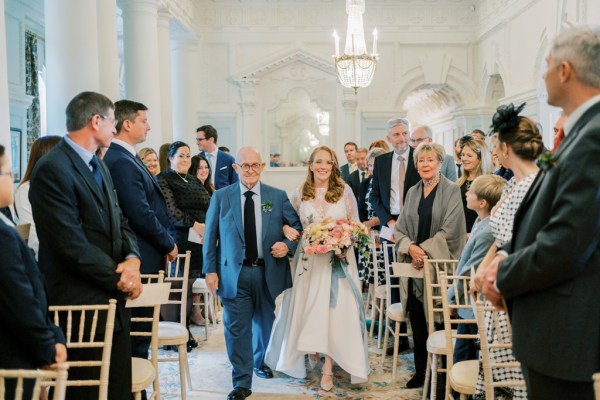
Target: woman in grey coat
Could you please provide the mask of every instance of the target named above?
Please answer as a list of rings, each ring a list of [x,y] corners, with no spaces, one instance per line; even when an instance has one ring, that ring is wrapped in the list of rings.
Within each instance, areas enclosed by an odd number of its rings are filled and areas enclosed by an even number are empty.
[[[423,257],[427,256],[432,259],[458,259],[466,242],[466,227],[460,189],[456,184],[443,176],[440,171],[445,153],[443,147],[438,144],[424,142],[414,150],[414,161],[421,180],[408,191],[402,210],[395,227],[396,250],[399,262],[412,263],[416,269],[423,269]],[[426,343],[428,336],[424,298],[423,278],[402,279],[401,286],[401,300],[409,314],[413,335],[414,347],[415,375],[405,384],[409,388],[422,387],[425,377],[427,356]]]

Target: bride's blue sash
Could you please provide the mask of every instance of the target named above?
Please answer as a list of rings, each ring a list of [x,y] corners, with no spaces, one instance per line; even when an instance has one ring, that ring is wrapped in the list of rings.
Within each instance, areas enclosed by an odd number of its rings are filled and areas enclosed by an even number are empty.
[[[332,272],[331,273],[330,298],[330,307],[336,307],[339,289],[339,280],[345,278],[348,282],[351,288],[355,298],[359,312],[362,336],[364,337],[366,329],[366,325],[364,308],[362,304],[362,296],[354,281],[349,274],[347,266],[348,265],[345,259],[341,259],[334,254],[332,254],[331,259]],[[352,249],[348,250],[352,252]]]

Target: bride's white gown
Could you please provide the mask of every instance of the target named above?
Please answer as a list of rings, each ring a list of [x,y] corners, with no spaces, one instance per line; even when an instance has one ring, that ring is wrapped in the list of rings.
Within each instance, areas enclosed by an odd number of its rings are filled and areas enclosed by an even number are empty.
[[[294,273],[293,287],[285,291],[282,304],[274,325],[265,361],[271,368],[296,378],[306,378],[305,355],[309,353],[321,353],[331,356],[340,367],[350,374],[352,383],[359,383],[367,381],[369,370],[366,336],[363,335],[359,312],[362,302],[358,304],[349,282],[344,278],[340,279],[336,307],[330,307],[331,266],[331,253],[320,255],[309,255],[302,253],[299,245],[296,256],[297,264]],[[308,201],[300,201],[299,189],[292,198],[292,204],[298,212],[303,228],[311,223],[320,221],[327,217],[340,218],[348,218],[358,221],[357,205],[350,187],[346,185],[343,197],[335,204],[327,203],[324,197],[327,189],[316,189],[315,199]],[[351,249],[348,253],[348,272],[355,285],[359,285],[358,273],[354,254]]]

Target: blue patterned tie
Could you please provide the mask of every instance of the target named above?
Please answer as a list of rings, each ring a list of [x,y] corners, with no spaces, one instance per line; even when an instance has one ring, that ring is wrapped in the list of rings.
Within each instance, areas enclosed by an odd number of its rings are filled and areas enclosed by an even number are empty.
[[[97,183],[100,189],[102,190],[103,186],[103,180],[101,172],[99,166],[99,160],[95,154],[90,161],[89,164],[92,168],[92,172]]]

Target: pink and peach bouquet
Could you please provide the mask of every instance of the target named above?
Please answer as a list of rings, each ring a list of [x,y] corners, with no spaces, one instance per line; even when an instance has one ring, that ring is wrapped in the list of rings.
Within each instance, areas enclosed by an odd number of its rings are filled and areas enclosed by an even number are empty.
[[[359,249],[368,249],[371,240],[369,234],[368,228],[360,222],[354,222],[347,219],[339,219],[327,218],[319,222],[312,223],[305,228],[302,235],[303,249],[306,254],[324,254],[331,252],[337,255],[342,254],[353,245],[357,245]]]

